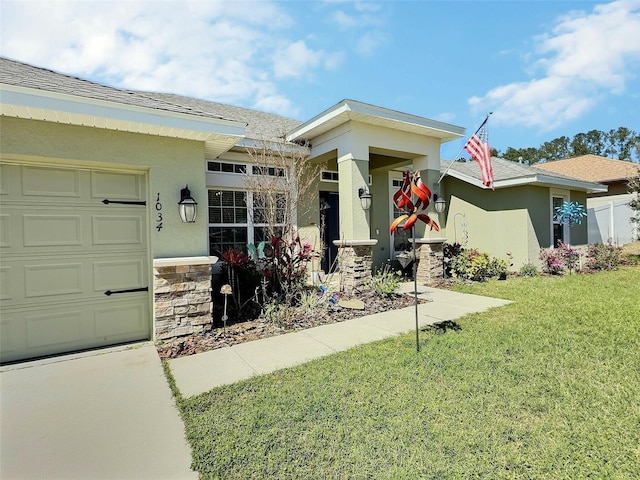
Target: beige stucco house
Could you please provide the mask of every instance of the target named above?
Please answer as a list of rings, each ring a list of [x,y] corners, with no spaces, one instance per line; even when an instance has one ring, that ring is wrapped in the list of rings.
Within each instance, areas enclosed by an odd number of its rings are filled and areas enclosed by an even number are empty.
[[[462,137],[463,128],[350,100],[343,101],[305,123],[254,111],[174,96],[121,90],[3,58],[0,62],[1,111],[0,164],[0,300],[0,361],[8,362],[134,341],[168,339],[202,330],[211,322],[211,266],[217,259],[214,250],[255,240],[257,226],[251,222],[251,193],[244,190],[243,175],[250,159],[246,149],[286,126],[288,141],[308,143],[310,162],[321,157],[329,166],[317,182],[319,192],[338,192],[336,243],[357,258],[371,259],[373,246],[388,255],[391,239],[388,233],[392,170],[405,165],[422,171],[427,183],[438,181],[441,143]],[[194,223],[183,223],[177,213],[182,191],[187,186],[200,211]],[[320,201],[298,224],[302,235],[317,236]],[[359,189],[370,190],[375,200],[370,212],[360,206]]]
[[[296,217],[298,232],[316,246],[322,235],[330,247],[314,269],[326,271],[336,265],[351,287],[369,274],[372,265],[381,265],[409,245],[406,238],[389,235],[389,226],[398,212],[390,201],[406,169],[420,171],[425,185],[448,201],[445,213],[437,214],[432,204],[427,212],[442,226],[438,233],[417,225],[417,245],[427,256],[445,241],[459,240],[464,227],[469,245],[503,258],[511,250],[517,265],[537,259],[537,249],[553,244],[552,208],[557,198],[583,201],[587,193],[604,187],[563,176],[530,171],[495,160],[496,190],[488,190],[480,184],[474,162],[455,164],[439,184],[443,167],[439,153],[443,143],[464,138],[464,128],[352,100],[343,100],[306,122],[238,107],[175,95],[121,90],[0,57],[0,361],[9,362],[141,340],[169,340],[210,328],[212,309],[211,275],[219,255],[229,248],[242,249],[264,237],[264,228],[254,217],[254,195],[245,182],[254,172],[250,151],[265,142],[304,147],[307,160],[325,166],[309,190],[311,201]],[[199,211],[194,223],[183,223],[178,214],[178,204],[187,185]],[[586,233],[579,229],[570,232],[572,243],[586,243]],[[364,210],[360,195],[371,194],[371,208]],[[268,174],[287,175],[276,167]]]

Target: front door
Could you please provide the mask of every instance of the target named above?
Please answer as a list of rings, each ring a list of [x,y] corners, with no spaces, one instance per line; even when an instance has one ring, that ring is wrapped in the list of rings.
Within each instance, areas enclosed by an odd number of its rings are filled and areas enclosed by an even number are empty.
[[[321,238],[325,247],[321,264],[321,269],[328,274],[336,269],[335,261],[337,256],[337,248],[332,241],[340,238],[339,229],[339,196],[338,192],[319,191]]]

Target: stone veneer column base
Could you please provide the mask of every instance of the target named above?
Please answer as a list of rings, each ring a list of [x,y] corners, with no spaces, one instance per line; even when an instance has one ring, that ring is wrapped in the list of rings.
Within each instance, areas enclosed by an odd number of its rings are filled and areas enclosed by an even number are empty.
[[[217,257],[203,257],[194,257],[154,259],[154,311],[155,341],[162,343],[179,343],[185,337],[211,330],[213,305],[212,298],[212,284],[211,265],[217,261]]]
[[[447,240],[443,238],[423,238],[415,240],[416,244],[418,257],[417,276],[417,282],[421,285],[430,285],[443,278],[444,269],[443,268],[443,245]]]
[[[332,242],[338,247],[338,256],[337,254],[340,284],[340,291],[348,295],[351,295],[363,289],[366,282],[371,276],[372,272],[372,260],[373,246],[377,245],[377,240],[336,240]]]

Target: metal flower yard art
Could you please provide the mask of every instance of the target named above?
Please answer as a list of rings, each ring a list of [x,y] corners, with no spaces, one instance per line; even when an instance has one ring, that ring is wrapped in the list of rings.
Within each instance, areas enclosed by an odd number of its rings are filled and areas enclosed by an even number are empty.
[[[567,224],[570,227],[577,224],[581,224],[583,218],[587,215],[582,205],[576,202],[565,201],[560,207],[556,207],[555,220],[561,223]]]
[[[399,227],[405,230],[412,229],[418,219],[424,222],[434,230],[439,231],[439,225],[434,221],[425,213],[418,213],[420,210],[425,211],[429,204],[429,199],[432,193],[422,181],[419,172],[413,172],[405,171],[402,185],[393,197],[393,202],[399,210],[407,212],[396,218],[389,228],[392,235]],[[413,194],[417,197],[416,203],[413,202]]]
[[[431,192],[427,186],[423,183],[419,172],[413,172],[405,171],[403,177],[403,183],[393,197],[393,201],[395,205],[401,212],[405,212],[395,219],[390,226],[390,234],[394,234],[400,227],[403,230],[411,230],[411,235],[413,246],[413,263],[415,318],[416,336],[416,350],[420,352],[418,319],[417,278],[416,245],[415,240],[415,224],[419,220],[429,226],[431,230],[439,231],[439,225],[433,220],[429,216],[426,212],[431,196]]]

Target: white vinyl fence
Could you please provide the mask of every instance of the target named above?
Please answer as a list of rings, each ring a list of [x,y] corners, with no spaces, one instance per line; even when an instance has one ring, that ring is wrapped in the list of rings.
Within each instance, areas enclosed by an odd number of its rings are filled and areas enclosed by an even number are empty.
[[[617,245],[622,245],[634,241],[637,237],[636,226],[629,220],[634,213],[628,205],[629,198],[621,200],[612,199],[605,203],[587,208],[588,230],[588,242],[592,244],[596,243],[605,244],[610,242]]]

